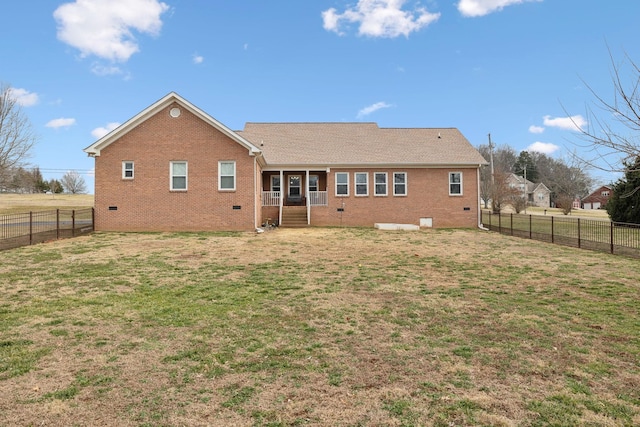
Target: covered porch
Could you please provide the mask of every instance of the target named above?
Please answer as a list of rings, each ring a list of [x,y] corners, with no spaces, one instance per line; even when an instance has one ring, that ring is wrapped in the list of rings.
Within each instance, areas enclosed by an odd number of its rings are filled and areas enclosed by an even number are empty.
[[[311,220],[312,206],[328,206],[327,189],[327,170],[280,170],[262,171],[262,191],[261,195],[263,215],[267,214],[274,221],[276,217],[279,225],[289,225],[294,223],[299,226],[304,225],[309,225]]]

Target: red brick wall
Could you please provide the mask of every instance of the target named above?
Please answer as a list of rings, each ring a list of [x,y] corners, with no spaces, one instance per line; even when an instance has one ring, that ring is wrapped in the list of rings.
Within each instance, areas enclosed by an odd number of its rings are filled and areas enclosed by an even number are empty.
[[[250,156],[247,149],[181,107],[181,115],[175,119],[169,115],[169,110],[178,105],[171,105],[150,118],[104,149],[95,159],[96,172],[95,183],[95,203],[96,229],[106,231],[193,231],[216,230],[250,230],[254,228],[259,209],[255,204],[258,183],[255,177],[255,158]],[[236,191],[218,191],[218,160],[236,160]],[[170,191],[170,161],[188,161],[188,191]],[[122,179],[122,161],[134,161],[134,180]]]
[[[355,196],[355,181],[354,172],[365,172],[363,169],[332,169],[327,176],[328,207],[311,207],[311,224],[319,226],[326,225],[364,226],[371,227],[376,223],[398,223],[419,225],[421,218],[432,218],[433,226],[438,228],[457,227],[476,227],[478,223],[478,211],[479,205],[477,185],[477,170],[473,168],[449,168],[445,169],[377,168],[368,170],[369,196]],[[349,197],[335,197],[335,172],[349,172]],[[407,172],[407,196],[393,196],[393,172]],[[449,196],[449,172],[463,172],[463,196]],[[387,172],[388,196],[374,196],[374,172]],[[338,208],[345,209],[339,213]]]

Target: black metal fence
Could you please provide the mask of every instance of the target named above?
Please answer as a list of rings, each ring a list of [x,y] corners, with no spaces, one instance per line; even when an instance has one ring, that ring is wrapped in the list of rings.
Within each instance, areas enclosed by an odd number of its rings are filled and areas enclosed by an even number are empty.
[[[45,211],[0,215],[0,250],[14,248],[59,239],[73,237],[94,232],[94,208],[88,208],[79,210],[66,210],[60,209]]]
[[[631,256],[640,258],[640,224],[619,223],[603,220],[594,220],[581,218],[514,214],[498,214],[482,210],[481,221],[485,228],[504,234],[554,243],[581,248]]]

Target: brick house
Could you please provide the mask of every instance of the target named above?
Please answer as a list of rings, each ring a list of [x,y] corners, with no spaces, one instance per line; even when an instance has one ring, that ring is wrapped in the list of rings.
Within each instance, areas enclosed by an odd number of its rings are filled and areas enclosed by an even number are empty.
[[[84,151],[95,159],[95,226],[98,231],[162,231],[253,230],[268,221],[286,225],[337,226],[372,226],[376,223],[411,224],[432,227],[476,227],[479,223],[479,167],[487,162],[456,128],[418,129],[380,128],[374,123],[247,123],[243,131],[233,131],[177,94],[170,93],[88,147]]]
[[[612,195],[613,191],[611,187],[606,185],[600,187],[590,194],[584,198],[583,198],[581,202],[583,209],[604,209],[608,201]]]

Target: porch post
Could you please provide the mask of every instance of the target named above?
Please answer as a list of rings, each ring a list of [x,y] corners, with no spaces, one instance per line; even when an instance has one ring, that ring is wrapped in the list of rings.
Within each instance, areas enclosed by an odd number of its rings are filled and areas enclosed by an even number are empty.
[[[283,170],[280,170],[280,187],[279,208],[279,214],[278,225],[280,226],[282,223],[282,218],[283,202],[285,185],[284,182],[284,177]]]
[[[309,171],[307,168],[306,172],[305,185],[305,194],[307,213],[307,220],[309,226],[310,224],[310,217],[311,209],[310,205],[309,188]]]

